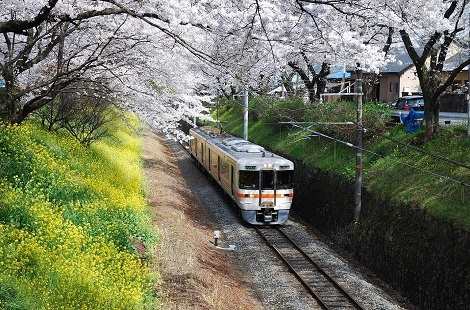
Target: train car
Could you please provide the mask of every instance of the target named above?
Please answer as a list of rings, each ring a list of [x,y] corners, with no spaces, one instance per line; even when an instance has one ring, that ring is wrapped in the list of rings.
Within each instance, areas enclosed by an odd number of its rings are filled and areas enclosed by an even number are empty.
[[[190,130],[191,139],[189,149],[191,155],[210,175],[216,181],[231,198],[239,209],[243,220],[249,223],[257,225],[270,225],[281,224],[287,221],[293,198],[293,178],[294,164],[289,160],[267,151],[262,147],[240,138],[223,133],[217,128],[206,126],[199,128],[194,128]]]

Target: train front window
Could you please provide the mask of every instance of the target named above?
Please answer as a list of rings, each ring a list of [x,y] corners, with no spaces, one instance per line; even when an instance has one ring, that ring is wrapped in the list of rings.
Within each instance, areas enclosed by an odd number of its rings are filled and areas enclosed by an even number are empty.
[[[274,189],[274,170],[263,170],[261,171],[262,177],[262,188],[263,190],[267,190]]]
[[[289,171],[278,171],[277,174],[277,189],[288,189],[293,188],[293,171],[291,170],[287,170]]]
[[[248,171],[240,170],[239,173],[239,188],[242,189],[257,189],[259,188],[258,183],[259,185],[259,171]]]

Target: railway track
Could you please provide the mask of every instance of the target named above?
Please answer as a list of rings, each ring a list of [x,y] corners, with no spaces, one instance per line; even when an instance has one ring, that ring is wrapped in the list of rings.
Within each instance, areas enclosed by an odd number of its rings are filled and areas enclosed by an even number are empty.
[[[319,266],[292,240],[278,227],[271,226],[254,227],[260,235],[288,266],[289,268],[297,278],[323,309],[365,309],[351,296],[333,279],[328,274],[328,273]]]

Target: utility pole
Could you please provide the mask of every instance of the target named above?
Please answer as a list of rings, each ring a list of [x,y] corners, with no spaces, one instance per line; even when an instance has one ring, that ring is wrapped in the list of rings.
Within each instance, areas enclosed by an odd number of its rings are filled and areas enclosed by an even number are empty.
[[[468,81],[466,98],[467,102],[467,133],[469,137],[470,135],[470,65],[467,66],[468,74]]]
[[[244,137],[242,137],[246,140],[248,140],[248,90],[246,86],[243,92],[243,103],[244,121]]]
[[[357,222],[359,221],[362,204],[361,200],[362,190],[362,133],[363,129],[362,124],[362,102],[363,98],[362,91],[362,81],[363,73],[358,62],[356,72],[357,77],[356,81],[357,87],[357,118],[356,141],[356,167],[355,190],[355,200],[354,221]]]
[[[219,117],[220,117],[219,113],[220,115],[220,97],[221,95],[219,89],[217,92],[217,98],[216,105],[217,111],[216,111],[217,113],[216,118],[217,116],[216,122],[217,120],[217,128],[220,129],[221,127]]]
[[[469,137],[470,135],[470,65],[467,66],[468,77],[467,94],[466,93],[467,105],[467,133]],[[470,37],[470,12],[469,14],[468,29],[469,35]],[[468,47],[470,51],[470,46],[469,47],[468,45]],[[470,42],[469,41],[469,46],[470,44]]]
[[[470,65],[467,66],[468,76],[468,81],[466,98],[467,102],[467,133],[469,137],[470,135]],[[470,28],[470,20],[469,22],[469,30]],[[470,33],[470,30],[469,31]]]
[[[467,135],[470,136],[470,65],[467,65],[468,80],[466,97],[467,105]],[[469,14],[469,18],[467,28],[468,26],[468,33],[470,37],[470,12]],[[469,49],[469,53],[466,55],[469,56],[470,52],[470,43],[469,41],[469,46],[466,47]]]

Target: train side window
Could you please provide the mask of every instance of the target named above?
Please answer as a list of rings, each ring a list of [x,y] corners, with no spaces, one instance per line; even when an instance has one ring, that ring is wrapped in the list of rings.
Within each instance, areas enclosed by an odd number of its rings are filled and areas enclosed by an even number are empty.
[[[218,155],[216,153],[212,152],[211,155],[212,156],[211,159],[211,164],[213,168],[217,169],[218,161]]]
[[[229,166],[227,161],[223,160],[221,160],[220,174],[224,179],[229,180]]]
[[[258,183],[259,185],[259,172],[257,171],[248,171],[240,170],[239,173],[239,188],[242,189],[257,189],[259,188]]]
[[[276,187],[279,189],[288,189],[293,188],[293,172],[290,170],[286,171],[277,171],[277,182]]]

